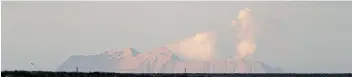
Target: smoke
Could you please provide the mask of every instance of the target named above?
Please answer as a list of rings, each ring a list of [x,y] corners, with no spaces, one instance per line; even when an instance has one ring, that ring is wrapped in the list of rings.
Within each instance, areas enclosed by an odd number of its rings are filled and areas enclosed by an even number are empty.
[[[193,36],[177,42],[176,43],[167,45],[168,48],[176,54],[180,56],[186,60],[200,60],[204,61],[211,60],[214,56],[214,49],[215,37],[214,33],[210,32],[204,32],[202,33],[197,33],[197,34]]]
[[[174,53],[178,55],[182,58],[186,60],[201,60],[205,61],[214,59],[215,57],[216,52],[220,52],[219,51],[215,51],[215,46],[214,46],[216,42],[215,40],[216,38],[215,33],[210,31],[211,32],[206,32],[198,33],[194,36],[185,39],[172,44],[168,44],[166,47],[168,48]],[[239,43],[236,48],[237,50],[237,54],[235,59],[242,59],[245,57],[247,57],[255,52],[256,48],[256,45],[255,45],[253,33],[254,33],[254,25],[251,13],[251,9],[247,8],[246,9],[240,10],[239,14],[236,20],[232,21],[232,24],[236,26],[237,32],[236,36],[239,40]]]
[[[240,42],[238,43],[236,49],[237,47],[237,52],[236,59],[242,59],[253,54],[254,53],[256,49],[256,45],[254,41],[254,35],[253,37],[254,29],[254,25],[251,13],[251,10],[248,8],[246,8],[242,10],[241,9],[237,18],[237,20],[232,21],[232,24],[236,26],[238,31],[236,35]]]

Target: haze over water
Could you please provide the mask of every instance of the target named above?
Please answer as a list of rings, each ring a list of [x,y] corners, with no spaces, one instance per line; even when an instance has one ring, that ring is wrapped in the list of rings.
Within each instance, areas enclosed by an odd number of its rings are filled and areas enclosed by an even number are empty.
[[[73,55],[96,55],[113,48],[120,50],[130,47],[136,48],[140,52],[149,51],[159,47],[195,34],[201,32],[232,26],[232,21],[237,16],[239,11],[244,8],[250,8],[258,21],[256,24],[261,24],[260,33],[256,40],[256,50],[253,55],[256,59],[264,62],[270,65],[281,67],[287,72],[351,72],[352,68],[351,55],[352,37],[349,29],[352,29],[350,20],[352,11],[347,8],[352,7],[351,2],[3,2],[2,23],[2,70],[12,70],[16,69],[31,70],[47,70],[56,68],[69,57]],[[35,63],[34,67],[29,63]]]

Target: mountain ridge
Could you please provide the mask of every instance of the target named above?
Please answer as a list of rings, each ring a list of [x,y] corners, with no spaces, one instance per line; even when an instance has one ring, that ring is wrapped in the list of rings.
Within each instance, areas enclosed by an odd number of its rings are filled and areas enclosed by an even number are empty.
[[[96,55],[90,55],[86,56],[78,55],[71,56],[68,60],[64,62],[58,67],[57,71],[75,71],[78,66],[78,70],[84,72],[100,71],[109,72],[132,73],[185,73],[183,72],[192,73],[231,73],[235,72],[239,73],[236,65],[238,65],[238,61],[228,60],[222,60],[200,61],[188,61],[180,59],[177,55],[173,54],[167,47],[161,47],[152,51],[141,53],[136,54],[133,56],[132,52],[139,52],[131,50],[133,48],[128,48],[122,51],[109,51],[114,53],[106,54],[108,52],[103,52],[102,54]],[[279,68],[272,68],[264,63],[259,61],[255,61],[256,66],[258,66],[261,68],[254,68],[250,67],[251,72],[256,72],[251,69],[264,69],[264,71],[257,71],[258,73],[262,72],[275,73],[279,72],[283,72],[283,70]],[[112,59],[111,55],[119,55]]]

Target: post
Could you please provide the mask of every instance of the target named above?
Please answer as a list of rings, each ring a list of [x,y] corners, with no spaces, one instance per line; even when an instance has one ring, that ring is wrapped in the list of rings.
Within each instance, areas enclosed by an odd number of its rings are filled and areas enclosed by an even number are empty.
[[[76,67],[76,72],[78,72],[78,67]]]
[[[76,77],[78,77],[78,67],[76,67]]]
[[[235,67],[233,71],[235,74]]]
[[[184,72],[185,74],[187,72],[185,67]]]

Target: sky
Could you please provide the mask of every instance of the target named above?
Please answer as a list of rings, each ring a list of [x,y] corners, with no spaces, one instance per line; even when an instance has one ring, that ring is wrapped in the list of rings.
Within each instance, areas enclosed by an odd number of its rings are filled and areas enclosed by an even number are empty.
[[[352,39],[351,30],[352,28],[350,20],[352,12],[349,8],[352,7],[352,2],[332,2],[334,1],[326,2],[261,2],[257,1],[253,2],[238,2],[234,1],[230,2],[218,2],[214,1],[206,2],[156,2],[117,2],[52,2],[44,2],[38,1],[34,2],[23,2],[19,1],[13,2],[8,2],[4,1],[2,5],[2,56],[2,70],[46,70],[55,69],[63,62],[73,55],[93,55],[98,54],[113,48],[122,50],[129,47],[134,48],[141,52],[146,52],[161,46],[181,39],[197,33],[211,30],[217,28],[231,26],[231,22],[238,14],[239,10],[246,8],[251,8],[256,16],[257,24],[261,24],[263,32],[255,39],[259,40],[256,52],[254,54],[255,58],[272,66],[283,68],[287,72],[297,72],[301,73],[316,72],[352,72],[352,61],[348,61],[352,58],[351,53]],[[35,66],[30,65],[34,62]]]

